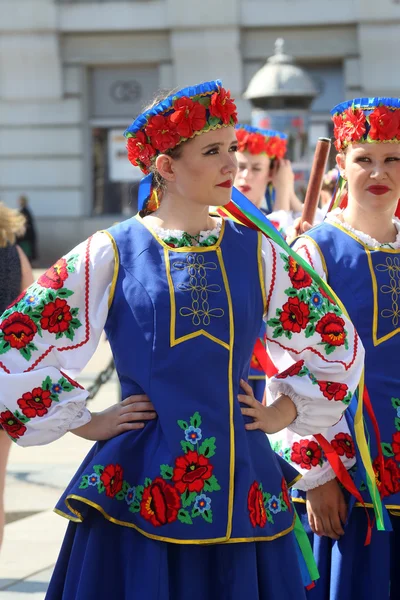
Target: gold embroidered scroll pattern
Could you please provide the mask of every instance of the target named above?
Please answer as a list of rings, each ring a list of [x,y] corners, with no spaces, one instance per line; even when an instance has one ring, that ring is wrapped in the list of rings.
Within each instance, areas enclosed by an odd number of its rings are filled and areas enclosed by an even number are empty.
[[[191,294],[192,306],[183,307],[179,310],[179,314],[183,317],[191,317],[193,326],[197,327],[201,325],[205,326],[209,326],[212,318],[220,318],[224,316],[224,310],[221,308],[210,308],[209,301],[209,294],[217,293],[221,292],[221,287],[217,284],[209,284],[207,280],[207,271],[213,271],[217,270],[217,264],[214,262],[206,262],[203,254],[188,254],[185,261],[179,260],[173,262],[172,266],[175,270],[182,271],[187,270],[189,277],[189,282],[179,284],[178,289]]]
[[[399,323],[400,310],[399,308],[400,286],[400,262],[398,257],[394,257],[386,256],[386,264],[378,264],[375,269],[380,272],[388,272],[390,280],[389,285],[382,285],[379,291],[383,294],[391,294],[392,305],[392,309],[383,309],[380,314],[384,318],[391,318],[392,320],[393,327],[397,327]]]

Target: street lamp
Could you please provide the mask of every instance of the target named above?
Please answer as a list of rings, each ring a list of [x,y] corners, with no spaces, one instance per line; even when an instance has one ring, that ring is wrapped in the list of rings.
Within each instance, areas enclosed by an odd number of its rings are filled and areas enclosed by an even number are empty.
[[[318,94],[318,90],[313,80],[306,70],[295,64],[294,58],[284,52],[284,39],[278,38],[275,44],[275,54],[268,59],[266,63],[252,78],[244,95],[252,104],[252,124],[257,127],[276,129],[287,133],[289,137],[289,158],[293,161],[295,170],[304,172],[309,169],[308,159],[308,143],[309,111],[311,104]]]

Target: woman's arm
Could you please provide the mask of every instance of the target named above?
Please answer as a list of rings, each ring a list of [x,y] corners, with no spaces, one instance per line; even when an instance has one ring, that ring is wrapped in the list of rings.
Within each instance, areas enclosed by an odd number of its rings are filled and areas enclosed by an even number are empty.
[[[21,284],[20,291],[21,293],[31,285],[34,281],[34,277],[32,269],[28,259],[22,249],[18,245],[16,246],[18,253],[19,257],[21,266]]]

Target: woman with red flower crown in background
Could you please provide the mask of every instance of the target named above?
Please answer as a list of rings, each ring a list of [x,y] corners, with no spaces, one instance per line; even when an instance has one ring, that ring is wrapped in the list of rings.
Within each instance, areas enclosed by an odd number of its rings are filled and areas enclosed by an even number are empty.
[[[364,547],[367,516],[358,502],[353,509],[354,498],[350,502],[350,515],[345,527],[348,510],[347,501],[321,448],[312,437],[303,438],[288,431],[279,435],[275,448],[305,474],[293,494],[314,536],[314,550],[321,576],[320,584],[309,593],[309,600],[396,600],[400,598],[400,580],[398,564],[400,553],[400,376],[398,361],[400,325],[399,316],[400,284],[400,222],[395,215],[398,210],[400,194],[400,100],[389,98],[362,98],[340,104],[332,110],[340,176],[337,195],[324,223],[308,231],[294,242],[294,248],[330,285],[344,303],[366,349],[366,384],[381,433],[381,453],[371,437],[370,447],[378,488],[391,517],[393,533],[373,532],[371,545]],[[352,425],[343,419],[332,428],[327,437],[360,488],[366,504],[365,487],[354,445]],[[343,334],[344,326],[341,316],[335,314],[324,322],[323,318],[315,329],[336,345]],[[346,387],[335,382],[319,384],[323,396],[331,402],[350,402]],[[312,301],[316,307],[323,307],[331,299],[316,293]],[[298,375],[307,377],[308,373],[301,360],[297,365]],[[277,375],[289,382],[292,373]],[[368,428],[373,431],[373,424],[367,419]]]
[[[2,313],[21,292],[33,282],[33,275],[28,259],[19,246],[15,245],[17,237],[23,234],[25,229],[25,218],[17,212],[0,203],[0,313]],[[5,519],[4,500],[4,491],[7,462],[11,441],[0,425],[0,548],[2,543]],[[30,342],[33,338],[33,333],[28,324],[21,321],[20,335],[14,336],[16,318],[9,320],[3,327],[4,340],[10,347],[23,348],[25,342]],[[28,297],[27,302],[32,302]]]
[[[47,595],[47,600],[127,599],[175,600],[238,599],[280,600],[304,599],[303,575],[294,529],[298,525],[287,487],[299,474],[275,455],[265,434],[287,427],[301,436],[328,428],[340,418],[347,405],[331,401],[324,391],[330,380],[350,393],[356,389],[363,365],[363,350],[353,326],[334,302],[318,315],[308,301],[291,290],[298,275],[288,250],[259,231],[209,215],[209,205],[228,205],[237,168],[236,106],[219,81],[211,81],[159,99],[127,128],[128,152],[132,163],[151,175],[153,189],[140,215],[96,234],[60,260],[3,315],[0,324],[0,421],[13,440],[24,446],[49,443],[69,431],[97,442],[72,480],[57,507],[57,512],[71,520]],[[104,327],[111,345],[124,401],[96,415],[85,408],[86,391],[70,377],[82,369],[94,352]],[[246,381],[250,356],[264,312],[268,321],[267,332],[275,362],[283,371],[301,355],[310,376],[296,379],[292,386],[280,377],[272,378],[268,386],[274,401],[268,408],[256,401]],[[331,314],[341,320],[343,331],[335,346],[325,342],[323,329],[306,336],[308,323],[322,324]],[[19,346],[7,346],[5,324],[12,320]],[[317,293],[321,284],[302,276],[308,293]],[[134,423],[133,403],[142,407],[141,424]],[[35,298],[34,309],[26,306],[29,297]]]

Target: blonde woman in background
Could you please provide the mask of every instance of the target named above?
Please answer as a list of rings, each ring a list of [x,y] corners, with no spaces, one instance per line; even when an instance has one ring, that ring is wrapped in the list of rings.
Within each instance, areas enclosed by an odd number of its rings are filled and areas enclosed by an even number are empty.
[[[22,235],[25,229],[25,219],[18,211],[10,209],[0,202],[0,314],[4,311],[24,289],[30,285],[34,280],[29,261],[20,247],[16,245],[16,237]],[[5,521],[4,500],[4,490],[7,460],[11,443],[10,437],[0,428],[0,548],[2,541]],[[3,330],[5,343],[9,343],[13,347],[17,347],[20,340],[18,336],[14,335],[11,324],[7,331]]]

